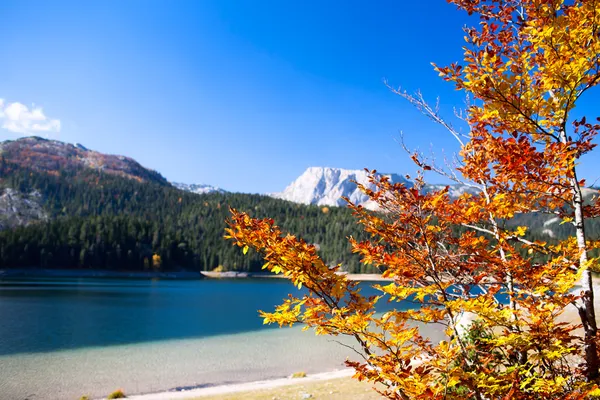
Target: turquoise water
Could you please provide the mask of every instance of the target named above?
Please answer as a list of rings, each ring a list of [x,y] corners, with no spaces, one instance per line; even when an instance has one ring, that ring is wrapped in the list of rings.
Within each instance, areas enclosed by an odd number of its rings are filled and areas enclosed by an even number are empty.
[[[22,280],[0,281],[0,355],[20,353],[39,352],[97,346],[104,346],[186,338],[195,338],[265,329],[257,313],[258,309],[270,310],[294,288],[286,282],[277,280],[227,281],[214,280],[174,281],[164,280],[62,279],[58,280]]]
[[[106,346],[154,341],[204,337],[245,332],[273,328],[263,325],[257,310],[271,310],[291,293],[300,294],[304,292],[297,290],[285,280],[274,279],[202,280],[185,281],[167,280],[85,279],[36,279],[0,280],[0,355],[53,351],[86,347]],[[374,292],[368,284],[363,284],[365,293]]]
[[[195,281],[87,279],[20,279],[0,281],[0,399],[50,399],[77,398],[85,393],[100,397],[121,386],[131,393],[138,393],[282,377],[298,371],[321,372],[343,368],[346,357],[354,355],[351,351],[326,337],[316,337],[310,332],[302,332],[298,329],[280,329],[264,326],[257,314],[257,309],[270,310],[290,293],[300,293],[285,280],[270,279],[254,280],[199,280]],[[362,284],[364,295],[376,292],[366,284]]]
[[[291,293],[302,294],[286,281],[277,279],[231,280],[195,280],[191,281],[92,279],[36,279],[0,280],[0,355],[49,351],[189,338],[199,338],[217,335],[232,334],[271,328],[263,325],[257,310],[271,310]],[[374,291],[366,284],[364,291]]]

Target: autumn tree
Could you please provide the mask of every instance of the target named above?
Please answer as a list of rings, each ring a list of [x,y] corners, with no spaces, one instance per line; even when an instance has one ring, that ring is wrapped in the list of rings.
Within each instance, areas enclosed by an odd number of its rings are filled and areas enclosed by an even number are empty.
[[[467,120],[471,129],[471,140],[463,150],[465,166],[460,170],[466,176],[477,181],[484,181],[504,196],[502,203],[511,205],[512,212],[531,212],[533,207],[535,211],[555,214],[575,226],[578,255],[573,264],[583,275],[581,282],[584,296],[576,303],[585,332],[586,373],[589,379],[597,379],[600,365],[596,345],[597,331],[589,253],[591,245],[586,238],[584,219],[597,216],[599,212],[593,207],[585,208],[582,188],[586,184],[577,175],[578,160],[595,146],[592,142],[600,125],[588,123],[585,117],[574,122],[571,115],[577,101],[585,92],[600,82],[600,1],[495,1],[477,2],[458,0],[452,2],[471,13],[481,15],[480,29],[466,29],[468,47],[465,51],[465,63],[438,69],[443,77],[471,95],[479,103],[470,108]]]
[[[581,399],[600,394],[594,381],[598,376],[597,339],[589,251],[599,246],[585,236],[584,219],[597,216],[599,207],[583,204],[583,181],[577,177],[577,160],[594,147],[592,140],[600,127],[583,120],[573,122],[570,113],[581,94],[597,84],[600,76],[600,5],[593,1],[486,1],[452,0],[459,8],[480,16],[480,26],[467,29],[464,63],[437,68],[441,75],[469,94],[473,102],[463,116],[469,130],[465,135],[448,123],[420,97],[397,91],[447,130],[461,143],[460,163],[455,170],[442,169],[415,153],[412,157],[420,170],[412,186],[394,183],[372,171],[370,185],[358,185],[378,207],[377,213],[349,204],[370,239],[361,241],[350,238],[353,252],[360,254],[364,263],[378,266],[392,283],[376,286],[381,295],[366,298],[340,271],[340,266],[329,266],[320,259],[314,246],[281,231],[271,219],[256,219],[233,209],[226,235],[246,251],[251,246],[264,255],[266,270],[285,274],[295,285],[307,287],[309,293],[300,298],[291,297],[273,312],[262,312],[265,322],[283,325],[303,324],[318,334],[345,335],[355,339],[361,359],[346,362],[356,370],[355,377],[379,383],[378,391],[390,399],[468,398],[481,399]],[[575,237],[553,244],[526,239],[527,227],[506,224],[518,213],[552,213],[575,226]],[[447,189],[424,192],[423,171],[436,170],[478,189],[451,199]],[[414,309],[377,313],[377,304],[407,300],[418,304]],[[445,330],[446,339],[438,342],[429,339],[423,325]],[[563,314],[575,303],[582,324]],[[575,332],[582,325],[584,340]],[[573,288],[579,282],[583,290]]]
[[[153,254],[152,259],[152,268],[156,271],[160,270],[162,265],[162,260],[161,256],[157,254]]]

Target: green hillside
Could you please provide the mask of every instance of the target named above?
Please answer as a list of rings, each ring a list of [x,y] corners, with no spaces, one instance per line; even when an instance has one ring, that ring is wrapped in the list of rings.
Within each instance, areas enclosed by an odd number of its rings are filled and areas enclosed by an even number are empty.
[[[220,265],[226,270],[259,271],[263,263],[257,255],[243,256],[240,250],[223,239],[225,223],[230,207],[251,212],[254,216],[275,218],[280,226],[312,243],[319,243],[323,258],[330,263],[343,262],[346,269],[352,272],[365,272],[357,257],[350,254],[346,237],[360,233],[349,209],[331,207],[324,213],[321,207],[300,205],[266,196],[234,193],[198,195],[182,191],[161,183],[137,181],[91,169],[62,170],[57,174],[48,174],[6,162],[0,165],[0,187],[12,188],[24,194],[36,190],[42,193],[42,207],[49,213],[49,222],[40,221],[0,232],[0,268],[31,267],[56,268],[86,268],[139,271],[152,267],[152,257],[155,253],[161,257],[160,269],[165,271],[188,270],[211,270]]]
[[[307,206],[259,195],[232,193],[193,194],[173,187],[157,172],[146,169],[130,158],[103,154],[61,142],[35,138],[25,138],[15,141],[0,142],[0,268],[97,269],[127,271],[141,271],[153,269],[164,271],[191,271],[221,269],[253,272],[261,270],[262,261],[255,253],[244,257],[239,249],[223,239],[224,230],[230,207],[248,212],[253,216],[274,218],[283,229],[320,246],[320,253],[326,262],[332,264],[342,263],[348,272],[375,272],[372,267],[362,265],[356,255],[351,254],[347,236],[361,237],[361,230],[348,208]],[[527,238],[551,242],[573,234],[573,226],[561,223],[554,216],[531,213],[518,216],[507,223],[507,227],[528,226]],[[600,220],[585,222],[590,240],[600,239]],[[588,198],[598,193],[590,188],[587,192]]]

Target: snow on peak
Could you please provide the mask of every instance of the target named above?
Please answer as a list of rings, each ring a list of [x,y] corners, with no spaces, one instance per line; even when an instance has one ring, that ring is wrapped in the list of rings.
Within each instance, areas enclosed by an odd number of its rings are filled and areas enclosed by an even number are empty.
[[[225,193],[226,191],[218,187],[210,185],[204,184],[189,184],[172,182],[171,184],[178,189],[198,194],[204,194],[216,192],[221,193]]]
[[[368,180],[369,174],[363,170],[349,170],[337,168],[321,167],[310,167],[298,178],[287,187],[283,192],[271,194],[272,196],[278,198],[302,204],[311,204],[327,206],[343,206],[347,204],[341,197],[348,197],[353,203],[363,205],[369,208],[369,198],[359,190],[353,181],[372,187]],[[395,183],[403,183],[412,184],[404,178],[396,174],[380,174],[385,176],[389,176],[391,181]]]

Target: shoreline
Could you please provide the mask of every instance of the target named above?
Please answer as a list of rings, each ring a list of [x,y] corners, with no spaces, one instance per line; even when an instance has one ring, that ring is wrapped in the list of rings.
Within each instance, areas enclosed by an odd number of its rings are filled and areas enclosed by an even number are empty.
[[[0,280],[3,278],[98,278],[121,279],[167,279],[190,280],[200,280],[206,278],[199,272],[186,271],[172,272],[114,271],[104,270],[68,269],[20,268],[12,269],[0,269]]]
[[[223,272],[201,271],[196,272],[190,271],[168,272],[117,271],[99,270],[71,269],[17,268],[13,269],[0,269],[0,280],[4,278],[95,278],[118,279],[162,279],[185,280],[220,279],[287,279],[284,275],[280,274],[277,275],[273,274],[231,271]],[[347,278],[352,281],[391,281],[391,278],[384,278],[379,274],[353,274],[347,273]]]
[[[305,383],[319,382],[342,378],[350,378],[354,373],[355,370],[348,368],[326,372],[310,374],[302,378],[294,378],[290,377],[231,384],[220,385],[195,388],[184,390],[173,390],[162,392],[132,395],[128,395],[128,398],[138,400],[169,400],[190,399],[229,394],[250,391],[265,390]]]
[[[205,277],[211,279],[288,279],[282,274],[268,274],[262,273],[240,272],[233,271],[223,272],[201,271],[201,274]],[[379,274],[354,274],[346,273],[344,274],[350,281],[392,281],[392,278],[384,278]]]

